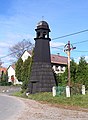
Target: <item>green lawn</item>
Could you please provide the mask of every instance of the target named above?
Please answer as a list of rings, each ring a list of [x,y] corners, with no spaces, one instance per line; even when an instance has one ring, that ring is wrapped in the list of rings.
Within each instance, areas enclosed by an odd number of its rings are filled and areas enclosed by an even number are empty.
[[[48,93],[46,92],[42,93],[32,94],[27,97],[23,94],[20,92],[19,93],[15,93],[16,96],[23,97],[30,99],[37,100],[37,101],[41,101],[50,103],[54,105],[55,104],[56,105],[71,106],[77,107],[88,108],[88,94],[84,95],[73,95],[69,98],[68,98],[64,96],[60,96],[62,95],[54,97],[53,98],[52,93]]]

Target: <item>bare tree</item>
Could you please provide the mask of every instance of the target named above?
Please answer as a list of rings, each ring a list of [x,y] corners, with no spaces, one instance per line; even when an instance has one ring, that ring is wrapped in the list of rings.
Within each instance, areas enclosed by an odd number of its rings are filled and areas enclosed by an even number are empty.
[[[34,46],[29,40],[24,39],[20,42],[19,42],[13,46],[9,48],[10,52],[13,57],[17,59],[20,58],[24,51],[27,50],[27,51],[32,50]]]

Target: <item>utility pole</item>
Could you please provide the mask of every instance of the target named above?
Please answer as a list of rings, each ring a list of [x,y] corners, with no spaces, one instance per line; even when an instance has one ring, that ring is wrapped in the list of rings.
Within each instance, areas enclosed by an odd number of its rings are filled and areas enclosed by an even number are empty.
[[[68,41],[68,43],[63,47],[65,48],[64,52],[66,52],[68,56],[68,85],[70,88],[70,82],[71,84],[70,77],[70,51],[74,49],[76,49],[76,47],[73,47],[70,43],[70,41]]]
[[[68,85],[70,88],[70,49],[71,51],[70,45],[70,41],[68,41]]]

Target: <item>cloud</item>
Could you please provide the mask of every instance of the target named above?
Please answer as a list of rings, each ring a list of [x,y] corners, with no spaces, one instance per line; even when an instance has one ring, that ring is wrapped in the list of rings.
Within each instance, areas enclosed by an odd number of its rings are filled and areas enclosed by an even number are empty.
[[[10,63],[14,61],[14,58],[10,56],[6,57],[4,56],[7,56],[9,53],[9,48],[13,46],[13,45],[18,43],[18,42],[23,40],[24,39],[29,39],[31,43],[32,42],[33,43],[34,42],[33,37],[31,34],[22,34],[9,32],[6,34],[5,35],[3,39],[1,37],[0,40],[0,57],[3,62],[4,62],[3,65],[5,66],[9,66],[9,64],[12,64]]]
[[[79,63],[80,57],[76,57],[78,58],[74,58],[74,60],[78,65]]]
[[[14,33],[9,33],[8,32],[7,37],[13,40],[16,39],[14,40],[18,39],[16,40],[21,39],[25,39],[23,38],[28,39],[33,39],[32,35],[28,34],[24,34]]]
[[[88,63],[88,56],[85,56],[85,59]]]
[[[79,64],[79,61],[81,57],[76,58],[74,59],[77,64]],[[82,56],[85,57],[86,62],[88,63],[88,56]]]
[[[22,41],[23,39],[27,39],[28,40],[29,38],[30,42],[34,43],[32,42],[35,42],[33,40],[33,36],[30,34],[21,34],[17,33],[17,34],[12,33],[8,33],[7,35],[7,39],[10,40],[7,42],[11,43],[10,46],[10,47],[14,45],[14,44],[18,44],[17,43]]]
[[[6,67],[7,67],[12,64],[12,63],[16,61],[16,59],[11,56],[9,56],[5,57],[7,56],[4,57],[0,60],[4,63],[2,65]]]
[[[61,47],[65,45],[64,43],[58,42],[52,42],[51,40],[50,45],[52,47]]]
[[[0,47],[9,47],[19,42],[20,41],[22,41],[24,39],[29,39],[32,43],[33,41],[33,36],[30,34],[26,34],[12,33],[10,32],[6,34],[4,40],[1,40],[0,45]]]
[[[9,44],[5,42],[0,42],[0,48],[4,48],[9,47]]]

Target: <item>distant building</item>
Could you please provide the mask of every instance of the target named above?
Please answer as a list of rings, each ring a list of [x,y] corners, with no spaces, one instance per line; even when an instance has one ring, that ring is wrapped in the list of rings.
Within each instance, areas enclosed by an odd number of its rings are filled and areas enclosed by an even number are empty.
[[[23,62],[30,56],[31,57],[32,56],[32,52],[31,51],[27,51],[25,50],[21,57],[21,58],[23,61]]]
[[[67,57],[62,56],[53,54],[51,54],[51,61],[52,67],[54,71],[56,74],[60,73],[64,73],[65,71],[65,69],[67,65],[67,61],[68,61]]]
[[[64,73],[65,71],[65,69],[67,65],[67,57],[62,56],[53,54],[51,54],[51,60],[52,68],[56,74],[60,73]],[[28,51],[30,52],[26,51],[25,51],[21,57],[23,61],[23,62],[30,56],[31,57],[32,56],[32,52]]]
[[[7,69],[3,67],[0,67],[0,78],[2,74],[5,73],[6,73]]]
[[[12,82],[14,85],[18,84],[22,84],[22,82],[19,82],[16,77],[15,74],[15,65],[13,64],[14,65],[10,65],[7,70],[8,74],[8,82]]]
[[[67,57],[62,56],[53,54],[51,54],[51,60],[52,68],[56,74],[60,73],[64,73],[65,71],[65,69],[67,65]],[[11,65],[7,68],[9,69],[4,68],[0,68],[0,76],[3,70],[5,74],[6,71],[7,69],[8,75],[8,82],[13,82],[15,84],[20,84],[22,83],[18,81],[15,75],[15,65]],[[23,55],[21,57],[23,61],[23,62],[30,56],[31,57],[32,56],[32,52],[31,51],[27,52],[29,51],[24,51]]]

